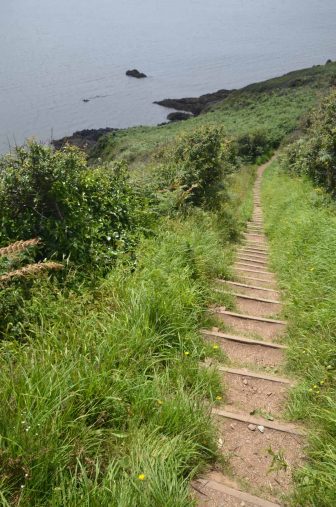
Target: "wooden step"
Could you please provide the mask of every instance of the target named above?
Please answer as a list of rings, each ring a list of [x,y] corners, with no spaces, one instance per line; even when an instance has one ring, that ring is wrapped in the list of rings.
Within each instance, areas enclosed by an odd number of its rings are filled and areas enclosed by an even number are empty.
[[[280,505],[269,501],[238,489],[238,486],[224,484],[227,478],[218,473],[210,473],[205,476],[193,481],[192,485],[197,502],[197,507],[238,507],[242,506],[247,507],[280,507]],[[218,479],[214,480],[213,475]]]
[[[238,290],[240,294],[245,294],[243,295],[254,297],[258,297],[267,301],[272,300],[278,301],[279,292],[273,289],[257,286],[259,285],[250,285],[232,281],[215,280],[221,284],[225,284],[229,286],[234,290]]]
[[[262,259],[259,257],[252,254],[242,254],[238,253],[237,258],[237,260],[244,262],[251,262],[254,264],[260,265],[263,266],[267,266],[268,263],[266,259]]]
[[[268,257],[268,253],[264,251],[256,251],[252,249],[244,247],[242,247],[237,250],[238,255],[241,255],[252,256],[257,259],[259,259],[266,262]]]
[[[258,379],[264,380],[276,383],[285,384],[292,387],[295,383],[287,378],[270,375],[260,372],[254,372],[249,370],[245,368],[244,369],[232,368],[222,366],[218,366],[218,371],[223,372],[244,377],[248,377]]]
[[[258,417],[256,417],[242,413],[231,412],[225,408],[213,408],[212,413],[221,417],[242,422],[248,424],[252,424],[258,426],[260,425],[278,432],[288,433],[293,435],[304,436],[305,432],[300,428],[296,425],[287,423],[272,421]]]
[[[231,341],[249,345],[253,345],[260,346],[273,349],[281,350],[285,350],[288,348],[286,345],[277,343],[275,342],[271,342],[260,340],[255,339],[243,336],[235,335],[216,330],[206,330],[202,329],[201,332],[203,336]]]
[[[254,296],[249,296],[235,292],[231,294],[236,298],[236,305],[239,311],[246,314],[250,314],[259,317],[268,317],[272,315],[278,314],[281,310],[282,306],[280,302],[276,300],[268,300],[263,298],[259,298]]]
[[[245,241],[242,245],[248,248],[256,250],[261,252],[268,253],[268,250],[267,243],[264,243],[252,241]]]
[[[275,282],[275,278],[273,274],[272,273],[254,269],[250,269],[243,267],[238,267],[240,266],[236,267],[235,268],[235,272],[236,270],[238,276],[249,277],[251,277],[257,280],[268,281]]]
[[[218,367],[223,379],[223,388],[225,395],[225,402],[228,410],[236,412],[238,411],[251,414],[255,413],[263,418],[270,419],[280,419],[285,406],[291,384],[289,380],[261,373],[253,372],[245,368],[243,369]]]
[[[246,268],[256,270],[261,272],[262,273],[274,275],[272,273],[266,269],[268,267],[264,265],[261,265],[252,261],[242,261],[238,260],[234,263],[234,267],[243,268],[243,269]]]
[[[250,275],[247,273],[240,272],[239,277],[241,282],[243,282],[247,284],[256,284],[265,288],[268,288],[272,290],[276,289],[277,286],[275,280],[268,279],[264,279],[259,277],[255,277]]]
[[[285,334],[286,322],[278,320],[262,318],[255,316],[240,314],[219,308],[214,310],[214,314],[227,325],[233,328],[237,331],[249,334],[250,333],[255,333],[265,339],[274,339],[279,338]]]

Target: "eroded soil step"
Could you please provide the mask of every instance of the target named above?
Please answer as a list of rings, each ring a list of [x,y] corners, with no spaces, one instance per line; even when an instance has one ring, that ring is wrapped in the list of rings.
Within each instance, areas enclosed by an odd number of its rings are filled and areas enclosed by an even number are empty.
[[[272,501],[278,500],[280,505],[284,505],[282,500],[283,496],[290,493],[293,487],[292,478],[292,472],[304,463],[303,449],[305,441],[304,436],[286,431],[270,428],[262,421],[257,425],[257,419],[249,419],[254,422],[242,421],[227,417],[228,413],[224,411],[224,416],[218,411],[214,416],[219,432],[219,437],[223,442],[222,451],[224,455],[230,457],[230,467],[234,479],[243,480],[249,490],[261,492]],[[263,426],[264,432],[259,431],[258,426]],[[251,425],[256,426],[256,430],[251,430]]]
[[[273,300],[278,301],[280,293],[276,290],[258,286],[259,285],[253,285],[245,284],[233,281],[227,281],[217,280],[219,283],[228,285],[231,289],[247,296],[258,297],[267,300]]]
[[[267,270],[267,266],[258,264],[257,262],[252,261],[248,260],[246,261],[242,261],[238,259],[234,264],[234,267],[241,268],[245,269],[243,268],[251,269],[259,271],[263,273],[269,274],[273,276],[273,273]]]
[[[289,380],[260,373],[256,373],[245,369],[237,369],[233,368],[219,367],[219,370],[222,376],[225,393],[225,401],[227,410],[237,412],[243,412],[247,414],[255,414],[267,419],[272,418],[278,420],[281,416],[287,399],[288,391],[291,385]]]
[[[237,259],[240,262],[250,262],[254,264],[259,265],[264,267],[268,265],[268,261],[265,259],[263,258],[262,260],[260,257],[253,255],[255,254],[242,253],[238,252]]]
[[[253,368],[265,369],[269,369],[273,370],[278,368],[283,363],[286,346],[272,342],[261,341],[217,331],[213,331],[203,330],[202,332],[206,339],[211,343],[219,346],[227,356],[232,366]]]
[[[264,243],[266,242],[266,238],[265,234],[258,234],[250,232],[247,232],[243,234],[245,238],[252,240],[256,242],[260,242]]]
[[[282,311],[282,306],[280,302],[275,300],[269,300],[253,296],[249,296],[239,293],[234,292],[231,294],[235,297],[236,305],[237,309],[241,312],[246,314],[253,315],[259,317],[268,317],[273,315],[277,315]]]
[[[279,338],[285,334],[286,326],[286,322],[278,320],[268,319],[250,315],[245,315],[225,310],[221,308],[216,308],[213,312],[224,324],[233,328],[237,331],[246,334],[255,333],[265,339],[273,340]]]
[[[242,243],[242,247],[248,248],[257,252],[264,253],[268,253],[268,249],[267,245],[264,246],[258,243],[254,242],[246,242]]]
[[[210,472],[204,476],[192,482],[192,486],[194,490],[193,496],[197,501],[197,506],[200,507],[280,507],[280,505],[266,500],[241,490],[238,485],[235,484],[220,472]]]
[[[252,275],[254,274],[245,273],[241,270],[238,274],[239,282],[241,283],[252,284],[250,285],[255,284],[264,288],[267,288],[275,290],[277,287],[275,280],[265,279],[259,277],[257,278]]]
[[[275,282],[275,278],[273,274],[269,272],[263,271],[256,269],[251,269],[243,267],[237,266],[235,266],[235,270],[238,276],[241,277],[249,277],[260,280],[265,281],[271,282]]]
[[[255,258],[266,262],[268,258],[268,252],[266,251],[257,251],[249,248],[243,247],[242,247],[237,250],[237,255],[250,256]]]

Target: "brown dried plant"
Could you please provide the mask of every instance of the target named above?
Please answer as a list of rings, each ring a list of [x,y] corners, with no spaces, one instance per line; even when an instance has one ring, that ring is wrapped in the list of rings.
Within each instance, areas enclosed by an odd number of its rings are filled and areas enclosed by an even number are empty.
[[[0,248],[0,256],[8,256],[6,257],[14,256],[30,247],[38,245],[41,241],[38,239],[33,239],[24,241],[21,240],[11,244],[6,247]]]
[[[10,281],[14,278],[26,278],[33,275],[36,275],[42,272],[50,270],[58,270],[63,269],[64,266],[62,264],[53,262],[47,262],[43,263],[30,264],[20,269],[4,274],[0,276],[0,285],[4,284]]]

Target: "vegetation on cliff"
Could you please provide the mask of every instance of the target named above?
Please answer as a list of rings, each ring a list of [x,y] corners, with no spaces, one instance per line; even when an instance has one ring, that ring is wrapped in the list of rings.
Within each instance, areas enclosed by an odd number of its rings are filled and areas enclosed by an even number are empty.
[[[213,278],[229,274],[233,245],[251,211],[251,191],[255,173],[254,163],[264,160],[289,136],[296,137],[308,127],[302,117],[327,91],[336,75],[335,63],[236,91],[209,111],[183,123],[115,132],[103,138],[87,160],[84,153],[68,146],[58,151],[32,142],[0,161],[0,223],[0,276],[34,263],[47,260],[63,264],[64,270],[12,279],[2,278],[0,294],[0,389],[3,402],[0,408],[0,497],[3,505],[63,506],[92,505],[185,507],[191,505],[189,480],[217,456],[216,438],[210,420],[210,406],[223,389],[215,373],[199,367],[200,360],[220,352],[206,345],[198,333],[206,318],[205,307],[223,297],[210,289]],[[305,376],[305,384],[295,391],[290,409],[293,415],[317,420],[322,413],[321,433],[311,441],[311,465],[299,478],[299,502],[309,504],[309,496],[319,498],[318,473],[323,478],[326,495],[325,505],[331,505],[335,448],[333,441],[333,342],[329,332],[332,321],[332,246],[327,237],[333,232],[332,205],[323,192],[313,190],[310,183],[278,173],[269,173],[264,191],[269,233],[274,247],[273,259],[285,287],[298,297],[287,311],[298,310],[298,321],[291,331],[294,344],[290,359],[292,369]],[[7,246],[16,241],[33,239],[27,250]],[[314,236],[303,246],[310,221],[314,224]],[[302,350],[299,338],[306,343],[304,361],[297,359]],[[312,310],[311,298],[321,295],[321,302]],[[323,284],[317,291],[318,275]],[[286,248],[276,248],[282,241]],[[297,253],[303,252],[303,263]],[[296,230],[303,223],[302,233]]]

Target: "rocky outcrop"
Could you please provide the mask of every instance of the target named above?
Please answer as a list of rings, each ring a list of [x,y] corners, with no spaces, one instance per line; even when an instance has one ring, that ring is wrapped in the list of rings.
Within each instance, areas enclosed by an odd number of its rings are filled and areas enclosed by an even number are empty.
[[[109,133],[117,131],[119,129],[109,128],[101,128],[99,129],[87,129],[75,132],[71,136],[67,136],[62,138],[58,140],[54,140],[50,143],[57,149],[60,149],[67,144],[73,145],[83,149],[93,149],[101,137]]]
[[[234,90],[224,90],[224,89],[216,92],[203,95],[199,97],[190,98],[174,99],[166,99],[159,101],[153,103],[169,108],[191,113],[194,115],[200,114],[204,109],[210,105],[223,100],[227,98]]]
[[[189,113],[183,112],[173,112],[169,114],[168,113],[167,119],[172,122],[181,121],[186,120],[192,117],[193,115]]]
[[[139,79],[148,77],[147,76],[147,75],[143,73],[136,69],[131,69],[133,70],[127,70],[126,73],[127,76],[133,77]]]

